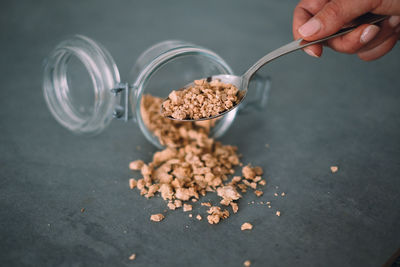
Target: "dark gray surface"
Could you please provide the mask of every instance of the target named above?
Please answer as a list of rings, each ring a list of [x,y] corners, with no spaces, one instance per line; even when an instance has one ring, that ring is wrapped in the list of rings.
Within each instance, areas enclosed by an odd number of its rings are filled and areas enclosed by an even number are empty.
[[[261,71],[274,79],[268,109],[263,113],[242,115],[222,139],[223,143],[238,145],[245,161],[261,165],[266,169],[268,185],[261,200],[271,200],[273,207],[246,204],[255,198],[249,193],[240,202],[240,212],[216,226],[190,219],[182,211],[170,212],[162,223],[149,223],[149,214],[164,210],[165,203],[158,198],[148,200],[128,188],[128,180],[132,175],[127,166],[129,161],[139,158],[149,160],[155,149],[132,123],[113,122],[107,130],[95,137],[75,136],[56,123],[47,109],[41,92],[42,61],[54,46],[69,35],[79,33],[87,35],[104,44],[114,57],[124,78],[137,56],[155,42],[168,39],[183,39],[210,48],[219,53],[239,74],[265,53],[291,40],[291,13],[297,1],[240,1],[136,1],[2,1],[0,5],[0,44],[1,50],[0,73],[0,266],[7,266],[241,266],[244,260],[250,259],[254,266],[378,266],[385,262],[400,245],[400,78],[400,50],[398,44],[390,54],[375,62],[365,63],[352,56],[338,54],[327,50],[321,60],[313,59],[300,52],[280,59]],[[254,230],[242,233],[239,226],[246,221],[253,222]],[[288,196],[275,200],[276,186]],[[329,166],[338,164],[340,169],[337,174],[330,174]],[[134,251],[138,258],[132,263],[128,258]],[[273,215],[277,208],[283,212],[281,218]],[[205,208],[196,207],[194,211],[204,214]],[[270,150],[263,146],[270,143]]]

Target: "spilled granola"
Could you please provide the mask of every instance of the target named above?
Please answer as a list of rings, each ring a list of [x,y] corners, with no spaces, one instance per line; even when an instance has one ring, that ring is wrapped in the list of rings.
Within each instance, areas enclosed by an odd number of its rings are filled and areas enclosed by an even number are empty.
[[[262,179],[263,171],[260,167],[254,167],[250,165],[242,167],[242,176],[229,177],[235,173],[234,168],[241,164],[236,146],[225,145],[209,137],[209,131],[216,121],[185,122],[175,121],[162,117],[158,111],[163,99],[146,94],[142,98],[141,110],[143,122],[147,127],[158,139],[160,143],[166,147],[165,149],[154,153],[152,161],[148,163],[138,160],[131,162],[129,168],[141,172],[142,178],[129,180],[130,189],[137,188],[144,197],[150,198],[158,194],[167,201],[167,205],[170,210],[175,210],[183,207],[183,211],[192,211],[192,205],[184,202],[194,202],[209,192],[216,192],[221,199],[221,207],[213,205],[208,202],[202,202],[200,206],[209,206],[207,219],[210,224],[216,224],[230,216],[229,206],[234,214],[238,211],[237,201],[242,197],[241,193],[245,192],[250,188],[254,190],[256,195],[261,195],[262,191],[256,189],[261,185],[265,185],[265,180]],[[161,221],[165,216],[161,214],[151,215],[151,221]],[[197,215],[196,219],[201,220],[201,216]]]

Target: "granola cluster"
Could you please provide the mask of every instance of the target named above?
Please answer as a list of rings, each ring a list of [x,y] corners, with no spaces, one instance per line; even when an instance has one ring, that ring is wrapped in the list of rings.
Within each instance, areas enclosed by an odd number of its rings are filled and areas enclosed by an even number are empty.
[[[245,166],[242,170],[242,176],[234,176],[229,182],[229,176],[234,174],[234,167],[241,164],[236,146],[224,145],[209,137],[209,131],[215,122],[211,121],[191,122],[182,122],[170,120],[161,116],[158,109],[163,99],[144,94],[141,105],[144,124],[158,137],[160,143],[166,146],[164,150],[154,153],[152,162],[146,164],[141,160],[137,160],[130,163],[129,168],[141,172],[142,178],[137,180],[130,179],[129,184],[132,189],[136,187],[144,197],[151,198],[158,192],[164,200],[168,201],[167,205],[170,210],[174,210],[183,207],[184,211],[192,211],[192,205],[183,202],[191,201],[196,202],[201,196],[205,196],[207,192],[215,192],[222,198],[220,204],[226,207],[230,206],[234,214],[238,211],[237,201],[242,197],[239,192],[243,193],[250,188],[256,190],[259,185],[265,185],[266,181],[262,179],[263,170],[259,167]],[[216,224],[230,215],[228,209],[217,206],[213,206],[208,202],[204,202],[200,205],[209,207],[207,219],[210,224]],[[152,217],[152,221],[160,221],[164,217],[158,215]],[[201,215],[195,216],[200,221]]]
[[[199,119],[212,117],[232,108],[234,106],[241,100],[238,88],[231,84],[224,83],[217,79],[208,82],[205,78],[200,80],[195,80],[192,86],[180,91],[172,91],[169,95],[168,99],[162,103],[163,111],[163,116],[170,117],[181,120],[188,119]]]

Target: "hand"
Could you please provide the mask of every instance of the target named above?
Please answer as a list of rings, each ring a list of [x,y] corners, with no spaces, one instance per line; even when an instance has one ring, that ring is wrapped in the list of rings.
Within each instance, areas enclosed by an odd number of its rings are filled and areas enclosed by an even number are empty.
[[[352,54],[356,53],[363,60],[370,61],[381,57],[387,53],[393,48],[400,36],[400,0],[301,0],[296,7],[294,11],[293,24],[293,35],[296,40],[302,38],[308,41],[317,40],[335,33],[352,20],[368,12],[384,15],[391,15],[388,19],[382,22],[379,26],[375,25],[364,24],[358,27],[353,31],[344,35],[329,40],[325,42],[326,45],[339,52]],[[316,44],[303,49],[311,56],[318,57],[322,56],[322,44]]]

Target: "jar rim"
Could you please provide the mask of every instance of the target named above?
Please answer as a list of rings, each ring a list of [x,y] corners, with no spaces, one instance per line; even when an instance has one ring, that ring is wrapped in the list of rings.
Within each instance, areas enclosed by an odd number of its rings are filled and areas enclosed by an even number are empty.
[[[86,36],[76,35],[71,38],[64,40],[50,53],[45,62],[43,77],[43,92],[48,107],[54,117],[61,125],[75,133],[82,134],[96,134],[103,130],[112,120],[112,113],[115,105],[118,100],[118,96],[113,96],[109,90],[116,84],[120,82],[120,77],[119,72],[113,59],[107,50],[99,44]],[[89,116],[82,116],[72,100],[71,93],[71,89],[67,79],[68,73],[68,67],[72,58],[77,59],[84,67],[88,72],[91,82],[94,95],[94,102],[93,109]]]

